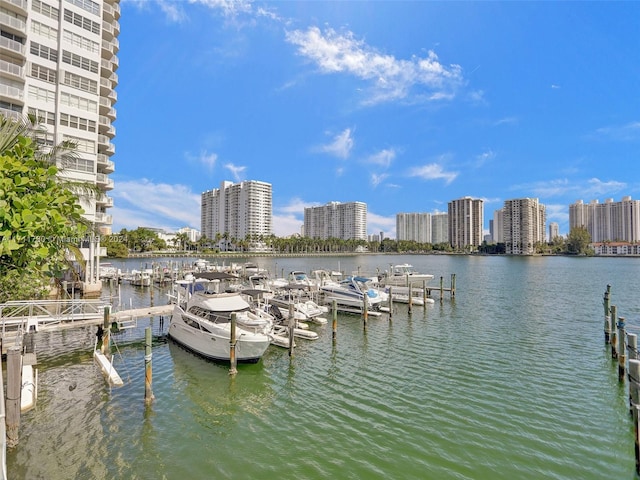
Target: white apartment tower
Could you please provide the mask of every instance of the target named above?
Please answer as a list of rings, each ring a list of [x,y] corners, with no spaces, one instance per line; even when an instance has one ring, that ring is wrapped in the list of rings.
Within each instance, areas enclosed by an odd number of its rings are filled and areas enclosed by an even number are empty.
[[[254,239],[272,235],[272,186],[268,183],[257,181],[245,181],[234,184],[228,181],[222,181],[219,189],[212,189],[201,194],[201,235],[207,238],[215,240],[218,235],[218,239],[226,235],[228,239],[244,240],[248,238]]]
[[[559,224],[556,222],[551,222],[549,225],[549,235],[548,240],[549,242],[553,242],[555,238],[561,237],[560,236],[559,231]]]
[[[431,243],[435,245],[443,243],[449,243],[448,220],[448,214],[446,213],[440,212],[431,214]]]
[[[335,202],[331,202],[323,206],[305,208],[304,213],[304,234],[306,237],[323,239],[336,238],[346,240],[352,239],[359,240],[367,240],[367,225],[366,221],[367,213],[367,207],[365,203],[359,202],[351,202],[345,203]]]
[[[449,235],[449,240],[450,244],[453,248],[460,249],[477,248],[482,244],[483,240],[484,211],[483,206],[483,200],[469,197],[464,197],[448,203]]]
[[[522,199],[505,200],[503,210],[503,234],[506,254],[521,255],[530,255],[534,253],[536,244],[543,243],[545,239],[546,210],[544,205],[540,204],[537,198],[524,198]]]
[[[432,231],[431,217],[431,213],[400,213],[396,215],[396,236],[398,240],[414,241],[420,243],[431,243],[431,229]]]
[[[503,226],[504,222],[503,215],[503,209],[494,210],[493,223],[492,241],[496,243],[504,243],[504,235]]]
[[[115,136],[115,110],[118,60],[117,56],[120,12],[119,0],[0,0],[0,111],[5,117],[20,118],[32,113],[46,129],[46,134],[42,141],[47,147],[69,139],[77,145],[77,157],[64,164],[64,175],[72,181],[86,182],[98,186],[102,193],[95,198],[80,198],[86,217],[103,234],[111,234],[112,216],[107,214],[114,200],[106,194],[115,186],[109,176],[114,170],[113,156],[116,151],[112,141]]]
[[[580,200],[569,206],[569,217],[570,229],[583,226],[590,233],[592,242],[620,241],[625,242],[640,242],[640,200],[632,200],[630,196],[624,196],[620,202],[615,202],[611,199],[607,199],[602,204],[593,199],[589,204],[585,204]]]

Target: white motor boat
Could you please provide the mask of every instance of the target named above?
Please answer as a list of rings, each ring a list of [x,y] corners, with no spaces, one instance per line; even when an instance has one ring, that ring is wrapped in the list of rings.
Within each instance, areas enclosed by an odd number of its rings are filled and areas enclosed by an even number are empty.
[[[129,279],[129,284],[136,286],[150,286],[152,277],[153,269],[145,269],[143,270],[132,270]]]
[[[319,324],[326,324],[328,319],[321,317],[328,312],[328,307],[318,304],[309,297],[302,289],[306,288],[302,286],[299,288],[283,288],[280,293],[269,298],[269,303],[276,306],[286,313],[292,304],[295,319],[300,322],[309,322]]]
[[[227,293],[211,293],[200,291],[193,291],[186,302],[180,302],[175,305],[168,332],[169,337],[178,343],[206,358],[221,361],[230,361],[231,314],[236,312],[236,358],[238,362],[255,363],[261,358],[272,341],[273,319],[268,313],[255,310],[239,292]]]
[[[367,295],[367,303],[370,310],[379,310],[388,299],[388,295],[372,286],[371,280],[365,277],[355,276],[351,276],[340,282],[326,283],[320,287],[325,296],[325,300],[330,304],[334,299],[338,305],[359,309],[362,309],[364,305],[364,296]]]
[[[380,283],[386,286],[406,286],[413,285],[418,286],[422,285],[424,281],[428,282],[433,279],[433,275],[420,273],[416,272],[413,266],[409,264],[400,264],[398,265],[391,266],[390,270],[381,275],[379,279]]]

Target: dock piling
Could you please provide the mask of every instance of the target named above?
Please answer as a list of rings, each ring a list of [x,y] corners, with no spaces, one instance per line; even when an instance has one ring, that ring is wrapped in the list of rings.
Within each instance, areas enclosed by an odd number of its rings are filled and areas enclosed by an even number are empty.
[[[390,285],[388,288],[388,295],[389,295],[388,299],[389,305],[388,303],[389,311],[389,320],[391,320],[393,315],[393,297],[392,288]]]
[[[617,306],[612,304],[610,308],[611,316],[611,323],[612,327],[610,344],[611,342],[611,355],[613,359],[618,359],[618,353],[617,349],[618,347],[617,332],[615,328],[614,328],[617,324]]]
[[[18,445],[21,408],[21,376],[22,364],[21,350],[19,346],[11,346],[7,352],[7,380],[6,403],[6,435],[7,447],[12,448]]]
[[[605,344],[610,343],[610,338],[612,329],[611,327],[610,304],[610,298],[611,286],[609,283],[606,290],[604,294],[603,302],[604,310],[604,330]]]
[[[333,299],[332,304],[332,336],[334,343],[337,337],[337,301]]]
[[[368,298],[368,294],[365,292],[363,296],[363,309],[362,314],[364,327],[365,329],[367,325],[368,315],[368,311],[369,305]]]
[[[619,317],[618,325],[618,375],[620,381],[624,381],[625,377],[626,361],[626,348],[625,344],[626,340],[625,327],[625,317]]]
[[[289,346],[289,356],[293,358],[294,350],[294,331],[296,322],[294,314],[294,307],[293,303],[289,303],[288,322]]]
[[[236,337],[237,315],[235,311],[231,315],[231,321],[230,325],[231,329],[230,336],[230,366],[229,375],[235,375],[237,372],[237,367],[236,350],[235,352],[236,344]]]
[[[145,400],[145,404],[149,405],[154,400],[154,396],[152,390],[152,331],[151,327],[146,327],[145,332]]]

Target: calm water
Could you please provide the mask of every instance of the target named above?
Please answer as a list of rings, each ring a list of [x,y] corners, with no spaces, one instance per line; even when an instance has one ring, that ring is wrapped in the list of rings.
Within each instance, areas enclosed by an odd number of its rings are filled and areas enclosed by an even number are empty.
[[[363,479],[635,479],[633,428],[628,412],[627,387],[618,383],[617,369],[603,340],[603,293],[608,283],[612,285],[612,301],[630,325],[637,325],[640,307],[637,290],[640,259],[568,258],[508,258],[449,256],[359,256],[355,257],[250,259],[276,273],[320,268],[367,273],[385,269],[391,263],[411,263],[418,269],[449,281],[451,272],[457,274],[457,298],[414,309],[409,317],[406,305],[398,305],[391,323],[386,316],[369,319],[366,330],[358,316],[339,315],[337,341],[332,343],[331,324],[315,329],[321,336],[314,342],[299,340],[293,359],[286,350],[272,347],[257,365],[240,365],[236,378],[228,376],[228,367],[200,359],[169,342],[153,344],[153,405],[144,407],[144,328],[116,335],[116,365],[126,386],[110,389],[91,359],[95,329],[38,335],[39,393],[37,408],[22,417],[19,446],[7,453],[10,479]],[[122,285],[121,302],[142,305],[167,303],[160,290],[138,289]],[[120,263],[125,269],[139,268],[145,262],[138,259]],[[150,321],[155,335],[162,332],[159,318]]]

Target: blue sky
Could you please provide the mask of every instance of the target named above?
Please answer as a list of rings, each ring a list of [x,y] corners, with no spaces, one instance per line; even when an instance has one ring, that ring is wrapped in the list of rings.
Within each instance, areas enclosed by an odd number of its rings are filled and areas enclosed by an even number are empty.
[[[368,232],[395,237],[395,214],[403,212],[446,212],[448,201],[466,196],[485,199],[485,227],[506,199],[534,197],[547,206],[547,222],[559,222],[561,235],[568,233],[568,209],[571,202],[639,197],[640,97],[640,2],[410,2],[396,1],[232,2],[221,0],[122,0],[115,154],[113,231],[144,226],[173,230],[185,226],[200,229],[200,194],[227,181],[258,180],[273,184],[273,232],[280,237],[300,232],[305,207],[338,202],[362,201],[368,205]]]

